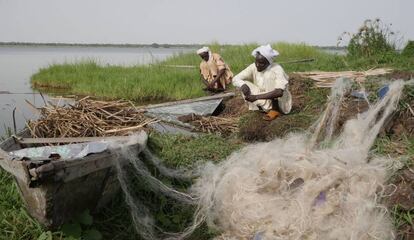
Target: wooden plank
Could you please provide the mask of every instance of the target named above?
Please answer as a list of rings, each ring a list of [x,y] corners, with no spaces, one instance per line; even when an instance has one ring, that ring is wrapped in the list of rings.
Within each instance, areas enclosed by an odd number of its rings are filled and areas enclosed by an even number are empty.
[[[2,159],[0,157],[0,167],[4,169],[6,171],[11,174],[18,179],[19,179],[24,182],[27,183],[29,182],[29,178],[28,171],[24,164],[24,162],[15,160],[8,159],[10,158]]]
[[[129,136],[114,136],[112,137],[80,137],[60,138],[24,138],[18,139],[18,142],[22,144],[39,144],[58,143],[67,143],[82,142],[101,141],[105,140],[108,141],[112,141],[127,140]]]
[[[154,108],[170,106],[175,105],[184,104],[202,101],[212,100],[221,98],[225,98],[234,97],[236,94],[234,92],[230,92],[228,93],[224,93],[211,96],[207,96],[193,99],[189,99],[177,101],[163,103],[157,104],[148,105],[144,106],[139,106],[135,108],[137,109],[150,109]]]

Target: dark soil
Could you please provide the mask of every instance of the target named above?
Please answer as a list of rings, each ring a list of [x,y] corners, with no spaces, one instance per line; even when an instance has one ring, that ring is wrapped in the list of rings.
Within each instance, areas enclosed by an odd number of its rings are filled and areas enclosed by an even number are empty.
[[[387,205],[393,206],[398,204],[402,209],[406,210],[410,210],[414,209],[414,172],[410,169],[406,168],[399,173],[395,175],[395,177],[392,183],[395,184],[396,188],[395,192],[388,198]]]
[[[392,195],[386,200],[386,204],[392,213],[397,215],[393,217],[397,219],[404,218],[403,215],[409,214],[413,214],[414,208],[414,173],[411,169],[405,168],[405,169],[396,174],[394,178],[391,182],[393,185],[388,186],[387,193]],[[406,222],[405,223],[406,219],[403,223],[397,226],[397,239],[412,240],[414,239],[414,227]]]
[[[318,89],[313,87],[313,81],[308,79],[304,79],[292,74],[289,81],[289,90],[292,95],[292,110],[290,114],[280,116],[274,120],[269,122],[262,119],[264,113],[257,111],[253,112],[249,112],[242,117],[239,125],[240,127],[239,135],[243,140],[248,142],[263,141],[269,141],[276,137],[283,137],[286,133],[294,131],[302,131],[308,129],[311,124],[315,121],[323,109],[323,105],[329,92],[329,89]]]
[[[348,96],[343,103],[343,104],[340,110],[337,124],[335,129],[339,132],[347,120],[354,118],[360,113],[365,112],[369,107],[368,103],[365,100],[361,99],[357,99],[351,96]]]
[[[397,139],[405,136],[414,137],[414,86],[406,86],[401,97],[399,105],[397,110],[393,116],[392,120],[387,124],[385,126],[385,131],[387,135]],[[411,76],[414,76],[414,73],[404,72],[395,72],[393,76],[398,76],[402,79],[406,80],[411,79]]]
[[[403,71],[397,70],[385,75],[385,78],[389,79],[393,79],[395,80],[400,79],[405,80],[409,80],[414,78],[414,72],[407,71]]]
[[[226,117],[239,117],[243,115],[247,112],[248,112],[248,108],[247,105],[239,92],[236,97],[231,98],[225,101],[224,102],[224,110],[217,116]]]
[[[307,103],[308,98],[306,96],[306,92],[311,89],[314,85],[313,81],[308,79],[304,79],[297,75],[293,74],[290,76],[289,83],[289,90],[292,96],[292,112],[296,112],[300,111],[304,108]]]
[[[302,131],[307,130],[310,126],[319,116],[325,108],[325,104],[330,91],[329,89],[314,88],[314,80],[301,78],[299,75],[291,74],[289,82],[289,89],[292,95],[293,104],[291,113],[287,115],[282,115],[270,122],[262,119],[264,113],[256,111],[248,111],[247,105],[239,93],[235,97],[225,100],[213,115],[221,117],[240,117],[239,132],[241,139],[248,142],[263,141],[269,141],[276,137],[282,137],[287,133],[293,131]],[[382,136],[387,135],[396,138],[400,138],[403,136],[414,136],[414,116],[408,107],[414,108],[414,91],[403,94],[404,106],[400,107],[393,116],[386,124],[381,133]],[[365,100],[356,98],[348,94],[344,102],[340,111],[336,127],[336,133],[340,132],[343,126],[346,121],[357,116],[357,114],[364,112],[368,109],[368,105]],[[384,76],[389,79],[409,79],[414,75],[412,72],[396,71]],[[194,116],[189,115],[179,118],[184,122],[190,122],[198,119]],[[377,86],[370,91],[376,91]]]

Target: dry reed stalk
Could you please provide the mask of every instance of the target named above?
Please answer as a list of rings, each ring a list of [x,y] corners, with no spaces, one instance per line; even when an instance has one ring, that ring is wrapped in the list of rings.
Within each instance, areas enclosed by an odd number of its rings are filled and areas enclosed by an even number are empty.
[[[334,83],[336,79],[342,77],[351,79],[356,81],[361,82],[365,81],[368,76],[372,76],[383,75],[391,72],[393,69],[385,68],[380,68],[376,69],[370,69],[366,71],[353,71],[331,72],[316,71],[306,72],[294,72],[304,78],[309,78],[316,81],[315,86],[321,88],[331,88]]]
[[[27,122],[27,126],[31,133],[32,137],[42,138],[57,137],[98,137],[120,135],[126,135],[130,131],[134,131],[139,129],[143,129],[148,125],[157,121],[156,119],[151,119],[145,116],[142,111],[137,111],[131,102],[121,101],[102,101],[92,100],[88,97],[86,97],[65,106],[54,105],[51,103],[39,109],[41,115],[39,119]]]
[[[196,131],[207,133],[218,133],[222,135],[229,135],[238,131],[238,118],[236,117],[225,117],[211,116],[207,116],[191,115],[191,119],[188,119],[188,123],[189,123],[193,126],[194,126]]]

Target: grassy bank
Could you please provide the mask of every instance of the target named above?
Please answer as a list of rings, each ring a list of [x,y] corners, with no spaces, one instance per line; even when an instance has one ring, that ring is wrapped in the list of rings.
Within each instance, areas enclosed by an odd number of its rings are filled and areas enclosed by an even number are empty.
[[[184,69],[165,67],[165,65],[199,65],[200,59],[194,53],[175,55],[163,62],[149,66],[122,67],[116,66],[100,66],[92,62],[73,64],[54,65],[41,70],[31,78],[35,86],[62,88],[71,93],[109,98],[123,98],[139,101],[155,100],[160,101],[195,97],[203,95],[198,69]],[[293,81],[299,84],[295,89],[303,89],[302,96],[293,96],[298,98],[293,113],[282,117],[271,123],[260,121],[262,115],[249,112],[240,119],[243,141],[258,140],[266,141],[293,131],[306,129],[317,118],[325,103],[329,90],[312,88],[312,81],[301,80]],[[413,57],[402,56],[396,53],[372,57],[355,57],[332,55],[312,47],[301,44],[278,43],[273,46],[281,52],[278,62],[310,58],[315,58],[315,62],[295,64],[282,64],[287,72],[317,70],[335,71],[340,70],[363,70],[375,67],[391,67],[403,70],[414,70],[414,62]],[[245,144],[236,137],[226,138],[214,135],[207,135],[197,138],[153,134],[150,138],[149,147],[171,167],[190,166],[195,162],[209,160],[218,162]],[[28,216],[18,193],[17,188],[10,175],[0,169],[0,239],[35,239],[46,230]],[[98,230],[107,239],[137,239],[127,207],[121,195],[99,214],[94,214],[92,227]],[[158,224],[168,231],[180,231],[191,217],[192,209],[182,207],[164,197],[156,196],[138,184],[135,190],[140,191],[143,201],[152,208]],[[383,134],[373,147],[373,151],[378,154],[396,156],[407,156],[407,160],[414,159],[414,138],[402,135],[397,140]],[[254,60],[250,53],[256,44],[237,46],[229,46],[211,45],[212,50],[220,53],[236,74]],[[393,214],[396,226],[412,226],[413,210],[402,209],[395,203]],[[213,233],[203,227],[192,239],[210,239]],[[62,239],[61,232],[54,232],[52,239]],[[378,84],[367,90],[377,91]],[[259,126],[255,128],[242,128],[251,125]],[[403,168],[411,166],[409,160]],[[259,135],[264,132],[268,134]]]
[[[101,66],[94,62],[85,62],[69,64],[56,64],[39,70],[30,80],[35,88],[46,88],[45,92],[53,88],[63,89],[71,94],[90,95],[105,98],[122,98],[137,101],[164,101],[198,97],[204,95],[200,79],[198,67],[201,60],[194,52],[171,56],[165,61],[147,66],[124,67],[120,66]],[[387,66],[399,69],[408,69],[413,68],[414,64],[413,58],[401,56],[397,54],[384,56],[380,58],[351,58],[344,56],[329,54],[317,48],[301,44],[278,43],[273,46],[281,53],[277,61],[282,62],[312,58],[316,60],[308,63],[287,63],[282,65],[287,72],[298,71],[321,70],[331,71],[342,70],[364,70],[376,67]],[[258,45],[252,44],[235,46],[212,44],[211,49],[215,52],[220,53],[231,68],[234,73],[238,73],[254,60],[250,52]],[[187,65],[194,66],[194,68],[174,68],[165,65]]]

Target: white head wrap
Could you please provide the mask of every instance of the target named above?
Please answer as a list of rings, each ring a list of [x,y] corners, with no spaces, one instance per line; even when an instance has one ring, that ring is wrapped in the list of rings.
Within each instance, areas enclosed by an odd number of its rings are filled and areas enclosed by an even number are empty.
[[[204,46],[204,47],[201,48],[197,50],[197,54],[200,55],[202,53],[206,52],[210,52],[210,51],[209,47]]]
[[[259,53],[266,58],[269,62],[271,65],[273,62],[273,58],[274,58],[279,55],[279,52],[271,48],[270,44],[266,44],[268,45],[263,45],[259,47],[254,50],[253,50],[252,54],[255,58],[256,57],[258,53]]]

